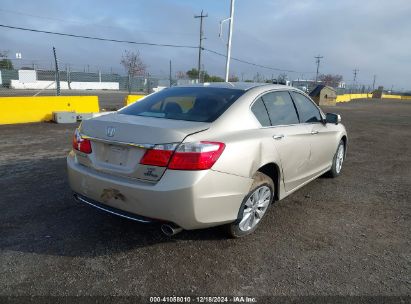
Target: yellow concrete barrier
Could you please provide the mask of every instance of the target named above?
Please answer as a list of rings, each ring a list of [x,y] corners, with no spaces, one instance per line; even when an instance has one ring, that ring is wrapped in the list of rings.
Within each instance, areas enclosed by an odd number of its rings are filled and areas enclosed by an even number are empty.
[[[127,95],[124,100],[124,106],[130,105],[131,104],[141,99],[147,95]]]
[[[98,96],[44,96],[28,97],[0,97],[0,124],[10,124],[49,121],[52,119],[52,113],[55,111],[73,111],[79,113],[95,113],[99,112]]]
[[[384,94],[383,93],[382,98],[397,99],[401,99],[402,96],[400,95]]]
[[[371,98],[372,94],[368,94],[364,93],[366,94],[348,94],[338,95],[336,99],[336,102],[347,102],[353,99],[367,98]]]
[[[370,93],[366,94],[348,94],[338,95],[336,99],[336,102],[349,102],[350,100],[362,98],[372,98],[372,94]],[[411,100],[411,96],[394,95],[388,94],[383,94],[382,96],[383,100],[384,98],[391,99],[410,100]]]

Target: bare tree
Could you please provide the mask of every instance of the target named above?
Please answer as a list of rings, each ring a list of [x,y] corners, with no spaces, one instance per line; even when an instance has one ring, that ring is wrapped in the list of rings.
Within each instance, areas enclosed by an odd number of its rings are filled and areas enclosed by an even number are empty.
[[[288,75],[284,73],[282,73],[278,75],[277,82],[280,84],[286,84],[288,77]]]
[[[238,82],[239,80],[239,79],[235,74],[231,74],[228,80],[230,82]]]
[[[254,74],[253,80],[254,82],[258,82],[259,83],[264,81],[264,76],[262,76],[258,71],[255,76]]]
[[[5,50],[0,50],[0,58],[8,58],[8,54],[10,52]]]
[[[322,82],[322,84],[333,87],[338,87],[339,83],[343,80],[343,76],[342,75],[322,74],[317,78]]]
[[[124,67],[127,72],[129,76],[140,76],[145,75],[146,71],[147,65],[145,65],[140,56],[140,54],[138,51],[136,52],[125,50],[120,63]]]
[[[175,75],[177,79],[183,79],[187,78],[187,76],[186,72],[182,71],[177,71]]]
[[[6,69],[10,70],[13,69],[13,65],[10,59],[8,59],[8,56],[9,52],[10,51],[0,50],[0,69]]]

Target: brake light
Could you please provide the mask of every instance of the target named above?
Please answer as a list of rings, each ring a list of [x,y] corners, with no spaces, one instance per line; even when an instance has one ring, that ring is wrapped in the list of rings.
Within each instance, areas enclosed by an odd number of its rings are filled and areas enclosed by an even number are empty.
[[[146,152],[140,161],[140,164],[147,165],[166,167],[168,164],[173,153],[177,146],[177,144],[161,144],[163,145],[159,145],[153,146],[155,147],[146,151]]]
[[[224,143],[215,142],[211,142],[201,141],[203,142],[191,143],[184,143],[179,146],[176,151],[173,155],[171,160],[168,166],[169,169],[180,170],[203,170],[210,169],[218,159],[222,153],[225,147]]]
[[[74,134],[72,145],[73,145],[73,149],[84,153],[89,154],[92,152],[91,144],[90,140],[83,138],[77,128]]]
[[[170,169],[179,170],[203,170],[210,169],[218,159],[222,153],[225,147],[225,143],[201,141],[203,142],[177,144],[157,145],[152,149],[148,149],[140,161],[140,164],[167,167]],[[176,148],[178,144],[178,148]]]

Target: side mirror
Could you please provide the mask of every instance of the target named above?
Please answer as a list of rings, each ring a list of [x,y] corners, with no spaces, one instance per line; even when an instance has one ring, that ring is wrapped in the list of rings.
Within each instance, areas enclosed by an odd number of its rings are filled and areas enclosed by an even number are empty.
[[[327,113],[326,116],[326,123],[332,123],[337,125],[338,124],[341,122],[341,116],[339,114],[331,113]]]

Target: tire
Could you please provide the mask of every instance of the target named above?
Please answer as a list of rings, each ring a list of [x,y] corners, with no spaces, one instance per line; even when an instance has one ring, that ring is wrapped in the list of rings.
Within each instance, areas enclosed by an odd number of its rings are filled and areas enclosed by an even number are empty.
[[[345,159],[345,145],[342,139],[341,141],[340,141],[333,159],[332,167],[331,168],[327,175],[332,178],[335,178],[341,174],[342,166]]]
[[[267,211],[273,199],[275,189],[274,184],[271,178],[261,172],[257,172],[254,176],[254,180],[249,192],[244,199],[241,205],[238,215],[238,219],[234,222],[225,226],[230,237],[235,238],[243,237],[252,233],[256,230]],[[261,197],[260,203],[253,203],[257,197]],[[248,218],[248,223],[246,218],[246,217]]]

